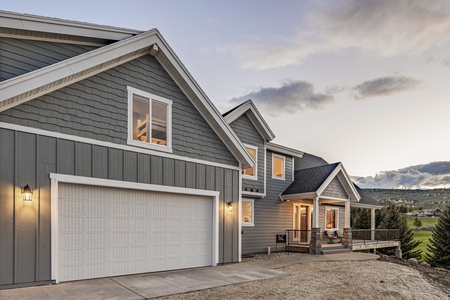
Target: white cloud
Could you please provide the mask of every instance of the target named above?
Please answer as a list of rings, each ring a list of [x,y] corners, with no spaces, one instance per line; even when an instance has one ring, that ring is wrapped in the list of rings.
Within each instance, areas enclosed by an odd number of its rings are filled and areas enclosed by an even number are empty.
[[[357,0],[345,1],[341,0],[340,6],[336,5],[333,9],[323,9],[317,8],[308,15],[306,28],[299,28],[298,35],[252,39],[250,43],[243,45],[220,47],[220,51],[234,54],[240,61],[243,67],[255,69],[268,69],[301,63],[306,58],[317,53],[342,51],[353,48],[363,51],[368,51],[384,57],[390,57],[402,54],[409,55],[418,55],[435,46],[450,42],[450,0],[434,0],[430,1],[414,0]]]

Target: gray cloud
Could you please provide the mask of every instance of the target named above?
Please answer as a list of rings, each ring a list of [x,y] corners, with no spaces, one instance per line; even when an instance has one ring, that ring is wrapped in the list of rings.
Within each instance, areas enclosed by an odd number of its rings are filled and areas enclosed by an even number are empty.
[[[391,76],[389,77],[383,77],[370,80],[364,82],[354,87],[354,91],[356,92],[355,99],[362,99],[370,97],[383,96],[390,95],[417,88],[421,82],[418,80],[409,77],[401,76]]]
[[[344,51],[348,49],[355,49],[369,52],[386,57],[390,57],[398,55],[419,55],[431,48],[448,43],[450,39],[450,1],[444,0],[425,1],[421,0],[340,0],[331,8],[317,4],[311,13],[306,16],[306,25],[299,28],[297,34],[290,36],[279,36],[248,38],[251,42],[241,45],[223,45],[217,48],[220,51],[233,54],[238,58],[244,68],[259,69],[267,69],[302,63],[304,59],[317,53]]]
[[[435,188],[439,187],[450,186],[450,162],[433,162],[428,164],[412,166],[396,170],[380,172],[374,176],[362,177],[353,177],[353,179],[361,188]]]
[[[294,114],[304,110],[317,109],[321,109],[334,101],[334,97],[330,95],[315,92],[313,84],[306,81],[290,81],[285,83],[280,87],[263,87],[248,93],[242,96],[231,99],[230,103],[234,104],[243,102],[248,99],[252,99],[260,109],[271,115],[276,116],[282,114]]]

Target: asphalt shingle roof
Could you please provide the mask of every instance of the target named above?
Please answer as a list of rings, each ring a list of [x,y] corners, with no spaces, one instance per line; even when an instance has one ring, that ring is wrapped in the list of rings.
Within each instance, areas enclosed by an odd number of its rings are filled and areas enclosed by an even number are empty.
[[[333,171],[340,163],[331,164],[295,171],[294,174],[294,180],[281,195],[288,195],[304,193],[313,192],[317,191],[323,183],[330,175]]]
[[[360,201],[357,203],[363,204],[376,205],[380,205],[378,201],[363,191],[360,187],[353,183],[357,191],[361,197]]]

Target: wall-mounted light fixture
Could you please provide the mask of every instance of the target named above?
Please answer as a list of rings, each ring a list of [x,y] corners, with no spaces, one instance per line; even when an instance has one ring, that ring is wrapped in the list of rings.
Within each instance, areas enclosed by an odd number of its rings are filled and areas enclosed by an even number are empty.
[[[230,201],[226,203],[226,207],[230,213],[233,209],[233,203],[234,202]]]
[[[25,201],[32,201],[32,195],[33,193],[31,189],[28,184],[23,188],[22,193],[24,202]]]

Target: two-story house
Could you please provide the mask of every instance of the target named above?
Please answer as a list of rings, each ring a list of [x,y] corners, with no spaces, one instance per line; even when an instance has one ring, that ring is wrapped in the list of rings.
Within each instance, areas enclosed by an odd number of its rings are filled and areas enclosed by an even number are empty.
[[[142,31],[0,11],[0,289],[75,280],[215,265],[240,261],[243,253],[265,252],[268,247],[275,247],[275,236],[291,229],[298,231],[293,238],[312,247],[312,253],[319,253],[323,229],[343,229],[348,236],[350,205],[361,205],[361,194],[351,182],[342,164],[329,164],[315,156],[272,143],[275,136],[252,102],[248,101],[222,116],[157,30]]]

